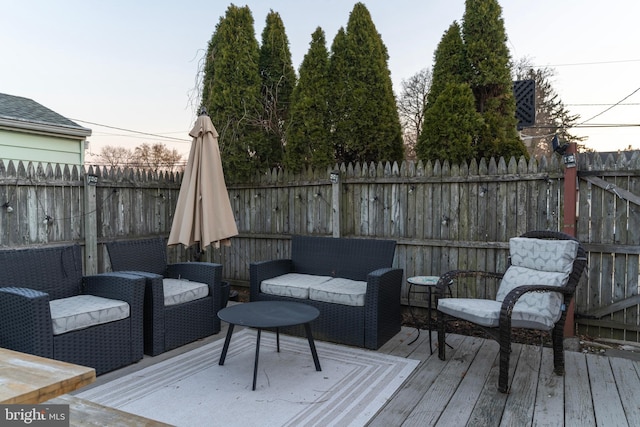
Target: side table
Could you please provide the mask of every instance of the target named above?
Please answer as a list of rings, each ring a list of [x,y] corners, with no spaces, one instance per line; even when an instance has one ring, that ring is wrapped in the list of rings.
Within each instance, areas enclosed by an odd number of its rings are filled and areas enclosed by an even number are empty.
[[[411,295],[413,292],[418,293],[424,293],[428,294],[428,307],[427,325],[429,332],[429,338],[430,354],[433,354],[431,330],[432,318],[432,293],[439,280],[439,276],[415,276],[407,279],[409,286],[408,288],[407,299],[409,310],[417,330],[418,334],[408,345],[413,344],[420,336],[420,328],[419,326],[411,305]],[[426,288],[426,291],[418,292],[412,290],[413,286],[418,286]]]

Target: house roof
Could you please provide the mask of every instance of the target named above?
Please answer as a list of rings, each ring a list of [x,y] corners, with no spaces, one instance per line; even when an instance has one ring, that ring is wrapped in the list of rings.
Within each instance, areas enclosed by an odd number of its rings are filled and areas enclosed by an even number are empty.
[[[42,132],[60,134],[75,137],[85,137],[91,135],[91,129],[85,128],[42,105],[30,99],[22,97],[0,93],[0,128],[15,130]]]

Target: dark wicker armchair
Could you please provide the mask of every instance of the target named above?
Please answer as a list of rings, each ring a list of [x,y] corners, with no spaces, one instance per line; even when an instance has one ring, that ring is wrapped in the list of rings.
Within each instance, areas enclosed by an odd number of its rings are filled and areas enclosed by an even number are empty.
[[[123,241],[114,241],[106,243],[110,258],[112,270],[133,273],[144,276],[146,280],[144,311],[144,352],[153,356],[216,333],[220,332],[220,320],[216,313],[223,307],[225,298],[221,279],[222,265],[204,262],[188,262],[167,264],[166,240],[162,238]],[[205,284],[209,288],[205,297],[170,305],[165,304],[164,279],[178,279]]]
[[[445,360],[445,323],[449,316],[472,322],[483,329],[500,344],[500,361],[498,389],[505,394],[509,388],[508,377],[512,327],[542,330],[551,333],[554,356],[554,372],[558,375],[564,375],[564,354],[563,343],[566,308],[570,303],[587,263],[585,250],[575,238],[564,233],[548,231],[532,231],[510,240],[509,268],[504,274],[478,271],[451,271],[441,276],[437,285],[438,353],[441,360]],[[461,279],[481,277],[500,280],[496,300],[463,298],[445,298],[445,293]]]
[[[68,246],[45,247],[5,250],[0,250],[0,311],[2,318],[0,325],[0,346],[22,352],[95,368],[97,375],[134,363],[143,358],[143,308],[144,280],[136,276],[118,273],[109,273],[83,277],[81,249],[78,245]]]

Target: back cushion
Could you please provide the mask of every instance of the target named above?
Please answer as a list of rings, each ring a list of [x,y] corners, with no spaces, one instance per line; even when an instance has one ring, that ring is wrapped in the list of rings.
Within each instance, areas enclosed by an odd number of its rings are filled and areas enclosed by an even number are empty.
[[[392,267],[395,248],[395,241],[389,240],[359,239],[306,236],[292,236],[291,256],[294,270],[297,273],[346,278],[353,280],[366,281],[367,275],[376,269]]]
[[[141,271],[153,273],[165,276],[167,268],[166,241],[162,238],[153,238],[151,239],[145,239],[125,241],[115,241],[106,243],[111,263],[112,271]]]
[[[10,286],[30,288],[50,294],[50,299],[64,298],[80,294],[82,283],[82,259],[80,245],[71,246],[41,247],[0,251],[0,287]]]
[[[510,251],[511,265],[544,271],[566,273],[570,273],[573,267],[573,263],[577,255],[579,243],[573,240],[553,240],[515,237],[510,239]]]
[[[510,251],[511,265],[503,276],[496,298],[497,301],[502,301],[511,290],[518,286],[533,285],[565,286],[573,267],[573,263],[577,255],[579,243],[573,240],[552,240],[525,238],[510,238]],[[557,293],[547,293],[530,293],[520,298],[515,306],[544,307],[551,307],[551,313],[554,318],[559,317],[563,297]]]

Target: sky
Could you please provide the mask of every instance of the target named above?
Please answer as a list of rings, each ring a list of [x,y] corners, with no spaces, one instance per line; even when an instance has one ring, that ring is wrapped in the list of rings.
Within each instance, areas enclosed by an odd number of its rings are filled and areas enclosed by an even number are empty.
[[[91,130],[89,158],[106,145],[135,147],[144,143],[162,143],[183,153],[186,161],[191,141],[188,134],[195,120],[199,103],[199,78],[205,51],[217,24],[232,2],[192,0],[188,2],[133,0],[90,1],[84,0],[0,0],[0,92],[29,98]],[[553,87],[571,113],[580,115],[578,123],[591,126],[572,129],[572,134],[588,137],[584,144],[598,151],[612,151],[632,147],[640,150],[640,2],[636,0],[540,0],[533,2],[518,0],[502,0],[503,17],[512,59],[528,57],[534,65],[554,69]],[[363,0],[389,53],[389,65],[395,93],[400,93],[402,81],[431,66],[434,52],[444,33],[454,21],[462,22],[465,0]],[[355,1],[335,0],[254,0],[234,3],[238,6],[248,5],[253,15],[256,38],[260,42],[267,15],[271,9],[281,15],[289,41],[294,68],[298,70],[316,28],[324,29],[328,49],[340,27],[345,27]]]

